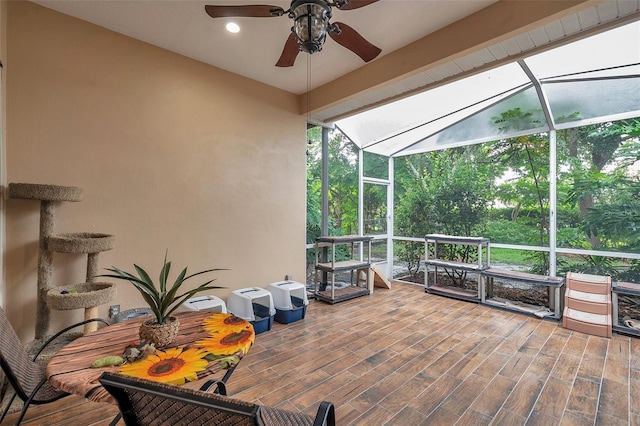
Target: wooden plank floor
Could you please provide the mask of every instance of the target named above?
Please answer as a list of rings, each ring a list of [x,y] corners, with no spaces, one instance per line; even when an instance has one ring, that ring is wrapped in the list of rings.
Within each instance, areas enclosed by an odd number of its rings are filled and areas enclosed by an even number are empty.
[[[421,286],[393,282],[392,290],[376,289],[375,294],[331,305],[317,301],[311,301],[304,320],[285,325],[276,323],[272,330],[258,335],[254,346],[229,381],[229,394],[239,398],[288,409],[314,413],[322,399],[335,403],[338,425],[590,425],[640,425],[640,339],[618,335],[608,339],[565,330],[560,323],[425,293]],[[86,402],[78,397],[68,397],[56,403],[30,409],[25,425],[107,425],[116,412],[115,407]],[[12,424],[13,415],[2,424]]]

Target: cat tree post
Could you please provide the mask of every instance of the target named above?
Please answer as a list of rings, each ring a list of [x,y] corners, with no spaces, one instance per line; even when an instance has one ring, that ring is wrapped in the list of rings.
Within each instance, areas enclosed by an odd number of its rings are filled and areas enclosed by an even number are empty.
[[[87,264],[86,282],[92,282],[96,281],[96,275],[98,275],[98,263],[99,253],[88,253]]]
[[[52,252],[47,249],[46,245],[47,237],[53,233],[53,226],[55,221],[54,206],[52,201],[41,200],[40,211],[40,223],[37,278],[37,302],[36,312],[41,313],[36,317],[35,339],[44,339],[49,326],[50,311],[46,301],[46,295],[51,285],[51,279],[53,272],[52,262],[53,258]]]

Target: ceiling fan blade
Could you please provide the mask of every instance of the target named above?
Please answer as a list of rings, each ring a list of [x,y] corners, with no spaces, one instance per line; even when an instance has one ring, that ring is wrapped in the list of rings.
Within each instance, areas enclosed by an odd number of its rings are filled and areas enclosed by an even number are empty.
[[[380,0],[350,0],[345,4],[341,6],[336,6],[341,10],[350,10],[357,9],[362,7],[367,6]]]
[[[206,5],[205,10],[208,15],[213,18],[228,17],[275,17],[284,15],[285,11],[281,7],[266,5],[251,5],[229,6]]]
[[[370,43],[365,39],[356,31],[354,29],[343,23],[334,23],[333,25],[339,28],[341,32],[331,31],[329,33],[330,37],[335,41],[355,53],[366,62],[371,61],[381,53],[382,50]]]
[[[278,67],[289,67],[293,66],[298,54],[300,51],[299,46],[296,39],[293,31],[289,36],[286,42],[281,55],[276,65]]]

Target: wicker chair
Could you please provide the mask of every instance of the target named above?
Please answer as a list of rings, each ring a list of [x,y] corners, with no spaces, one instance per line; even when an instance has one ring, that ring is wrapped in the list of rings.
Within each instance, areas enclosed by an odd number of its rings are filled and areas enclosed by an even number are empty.
[[[3,309],[0,307],[0,364],[8,381],[13,388],[14,392],[0,418],[0,424],[4,419],[17,395],[24,402],[22,410],[16,424],[20,424],[30,404],[43,404],[55,401],[69,394],[59,390],[49,384],[45,374],[45,365],[36,362],[37,358],[48,345],[61,335],[74,328],[90,322],[101,322],[106,325],[110,323],[99,318],[89,319],[65,328],[49,338],[33,357],[30,357],[10,323]]]
[[[335,413],[333,405],[328,402],[322,402],[315,417],[300,413],[258,405],[227,397],[222,391],[218,394],[175,386],[129,376],[106,372],[99,379],[101,383],[116,399],[126,426],[137,426],[168,425],[176,426],[223,425],[243,426],[248,425],[281,426],[335,426]]]

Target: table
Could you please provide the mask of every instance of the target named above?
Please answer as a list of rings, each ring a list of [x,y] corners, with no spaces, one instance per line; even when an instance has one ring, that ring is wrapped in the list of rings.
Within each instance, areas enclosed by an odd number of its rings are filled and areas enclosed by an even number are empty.
[[[117,372],[120,367],[114,366],[95,368],[91,368],[91,362],[109,355],[122,355],[127,346],[139,342],[138,331],[139,325],[149,316],[136,319],[114,324],[83,336],[66,345],[55,355],[50,360],[46,368],[46,375],[52,385],[68,393],[80,395],[94,402],[104,402],[116,404],[115,400],[101,385],[98,380],[102,373],[107,371]],[[170,347],[181,347],[194,348],[196,341],[212,336],[202,325],[203,320],[212,316],[212,312],[195,311],[197,312],[181,312],[176,314],[180,321],[180,330],[178,336]],[[215,379],[222,380],[226,373],[225,381],[230,371],[223,369],[219,360],[208,361],[205,370],[197,372],[197,380],[188,382],[182,385],[196,390],[209,379]],[[216,314],[220,315],[231,316],[230,314]],[[243,355],[241,350],[238,355]]]

